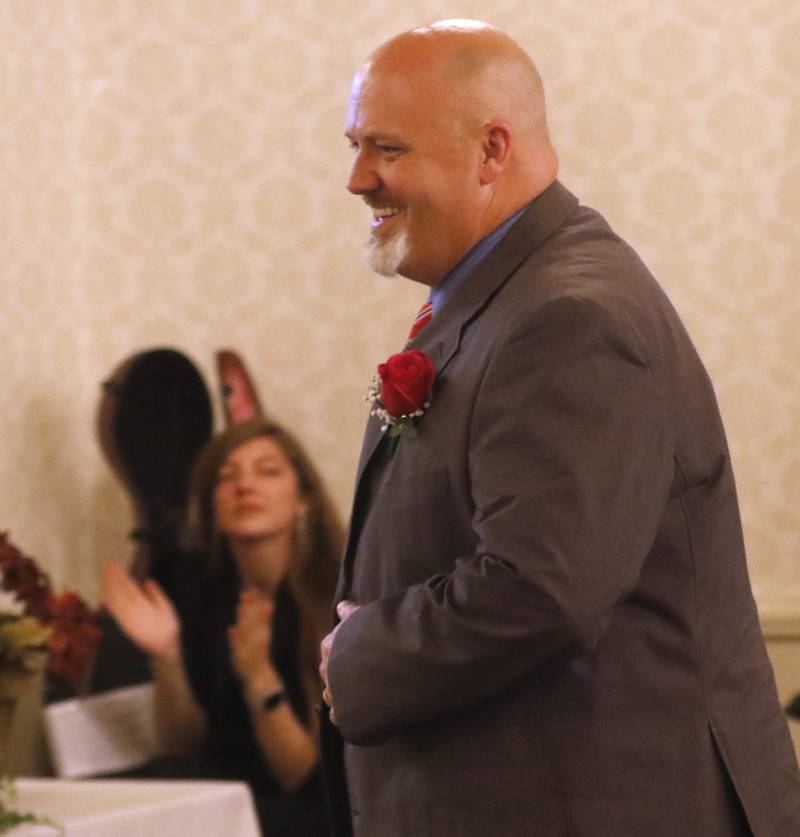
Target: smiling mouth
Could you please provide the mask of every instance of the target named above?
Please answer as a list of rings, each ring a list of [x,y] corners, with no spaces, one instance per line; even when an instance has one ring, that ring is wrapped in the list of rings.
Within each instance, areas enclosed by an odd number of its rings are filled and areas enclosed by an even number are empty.
[[[372,226],[375,228],[380,226],[393,217],[404,214],[404,211],[398,207],[372,207],[371,209],[373,217]]]

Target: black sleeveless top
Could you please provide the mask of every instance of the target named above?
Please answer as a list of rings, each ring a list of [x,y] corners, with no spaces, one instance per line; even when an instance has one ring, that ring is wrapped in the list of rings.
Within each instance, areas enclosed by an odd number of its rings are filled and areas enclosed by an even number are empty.
[[[306,835],[312,837],[329,834],[319,767],[315,769],[303,785],[291,794],[283,794],[260,749],[248,708],[231,660],[227,634],[228,627],[234,624],[236,608],[241,587],[238,574],[229,562],[218,572],[204,576],[202,556],[197,556],[195,567],[185,565],[192,557],[184,557],[185,590],[175,589],[175,600],[182,624],[182,646],[189,682],[195,696],[207,715],[207,733],[203,756],[202,773],[208,778],[243,780],[250,785],[256,801],[264,835]],[[300,721],[306,723],[309,707],[300,676],[298,646],[300,623],[299,609],[287,585],[283,584],[276,593],[270,656],[288,692],[290,705]]]

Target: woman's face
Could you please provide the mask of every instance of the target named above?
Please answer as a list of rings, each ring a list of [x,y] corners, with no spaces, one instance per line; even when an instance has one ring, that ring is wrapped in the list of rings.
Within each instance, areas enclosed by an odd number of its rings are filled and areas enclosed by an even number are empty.
[[[290,534],[297,514],[305,510],[305,503],[300,494],[299,483],[294,467],[277,443],[269,437],[257,437],[242,444],[231,452],[220,468],[214,493],[214,513],[217,527],[231,539],[246,539],[273,538]]]

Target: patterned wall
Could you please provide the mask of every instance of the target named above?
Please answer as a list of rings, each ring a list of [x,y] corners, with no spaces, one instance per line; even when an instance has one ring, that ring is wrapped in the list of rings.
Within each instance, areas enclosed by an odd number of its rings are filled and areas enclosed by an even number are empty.
[[[343,511],[348,505],[365,408],[362,396],[374,364],[399,346],[424,291],[415,285],[374,278],[358,258],[368,221],[365,208],[342,189],[350,156],[341,133],[349,78],[369,50],[392,33],[419,23],[456,15],[486,18],[510,31],[536,58],[545,80],[564,182],[604,213],[639,250],[681,309],[715,380],[734,452],[753,576],[762,611],[800,614],[800,374],[800,297],[796,285],[800,267],[800,6],[785,0],[565,0],[468,2],[348,0],[0,0],[0,338],[2,342],[0,526],[49,567],[56,579],[95,597],[101,564],[127,556],[130,508],[98,450],[94,427],[100,382],[122,358],[145,348],[172,345],[191,356],[212,382],[213,352],[230,345],[248,359],[268,409],[299,432],[320,464]]]

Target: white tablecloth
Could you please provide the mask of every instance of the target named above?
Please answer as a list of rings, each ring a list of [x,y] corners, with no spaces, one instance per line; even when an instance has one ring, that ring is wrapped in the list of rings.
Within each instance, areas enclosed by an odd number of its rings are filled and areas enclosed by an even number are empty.
[[[18,795],[14,808],[48,817],[62,826],[64,837],[261,837],[249,788],[245,784],[236,782],[122,780],[75,781],[51,779],[16,779]],[[48,826],[23,824],[9,832],[9,837],[56,837],[58,830]]]

